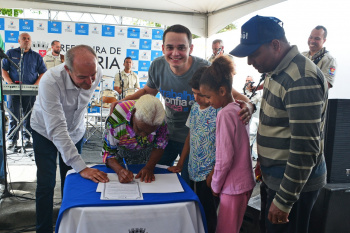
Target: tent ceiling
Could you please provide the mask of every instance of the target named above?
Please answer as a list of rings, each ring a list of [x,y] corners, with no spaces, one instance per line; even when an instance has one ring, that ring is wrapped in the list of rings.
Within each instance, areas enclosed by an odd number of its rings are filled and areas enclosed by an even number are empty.
[[[117,0],[62,0],[58,1],[54,0],[1,0],[1,8],[22,8],[45,9],[94,13],[108,14],[138,18],[160,23],[165,25],[182,24],[190,28],[193,33],[201,36],[208,37],[214,34],[221,29],[235,20],[245,15],[255,11],[287,0]]]

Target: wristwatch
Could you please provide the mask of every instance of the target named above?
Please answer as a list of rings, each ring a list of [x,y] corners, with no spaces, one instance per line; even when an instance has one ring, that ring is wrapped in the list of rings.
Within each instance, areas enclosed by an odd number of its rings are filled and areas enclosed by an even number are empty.
[[[250,101],[248,102],[251,103],[253,107],[253,113],[255,113],[257,109],[256,104],[254,102]]]

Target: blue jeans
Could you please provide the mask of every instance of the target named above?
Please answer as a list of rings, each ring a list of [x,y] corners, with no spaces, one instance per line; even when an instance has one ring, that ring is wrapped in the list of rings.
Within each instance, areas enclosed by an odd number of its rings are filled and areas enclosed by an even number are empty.
[[[181,155],[184,144],[184,143],[179,142],[171,140],[169,140],[167,147],[166,147],[162,157],[158,163],[159,164],[170,166],[173,166],[174,162],[178,155]],[[188,170],[188,156],[184,163],[181,174],[181,177],[185,180],[188,185],[190,185],[190,182]]]
[[[265,205],[265,213],[260,212],[265,215],[264,217],[265,221],[266,233],[308,233],[309,222],[312,209],[317,199],[319,192],[319,190],[307,192],[302,192],[297,202],[295,202],[293,206],[291,211],[288,216],[289,222],[284,224],[272,224],[267,218],[271,203],[275,197],[276,191],[268,188],[267,185],[263,185],[265,192],[259,194],[263,195],[265,196],[261,196],[262,201],[261,205]],[[261,232],[265,232],[262,228]],[[263,206],[261,208],[263,211]]]
[[[14,114],[17,119],[19,119],[20,115],[20,96],[13,96],[9,95],[8,98],[8,107],[10,111]],[[22,99],[23,117],[31,110],[33,106],[36,99],[36,96],[22,96]],[[9,140],[13,141],[15,144],[18,139],[18,134],[19,130],[17,130],[9,139],[9,136],[14,130],[17,126],[17,121],[13,118],[11,114],[9,116],[9,128],[7,136]],[[24,126],[31,134],[30,119],[31,115],[30,113],[24,122]],[[30,135],[24,130],[23,131],[23,138],[28,140],[30,139]]]
[[[54,190],[56,182],[56,175],[57,163],[56,165],[58,151],[56,147],[53,142],[33,130],[32,132],[33,140],[33,147],[35,156],[35,160],[37,168],[37,178],[36,201],[36,229],[37,233],[44,233],[53,232],[53,202]],[[63,191],[65,178],[67,171],[71,169],[71,167],[66,165],[59,154],[59,162],[61,182],[61,187],[62,195],[63,197]],[[83,138],[75,145],[78,150],[79,154],[81,154],[83,142]]]

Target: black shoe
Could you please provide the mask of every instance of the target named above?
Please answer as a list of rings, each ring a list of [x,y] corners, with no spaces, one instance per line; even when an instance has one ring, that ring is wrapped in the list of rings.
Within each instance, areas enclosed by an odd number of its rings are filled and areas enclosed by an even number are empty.
[[[4,178],[0,178],[0,185],[5,185],[5,179]]]
[[[33,147],[32,143],[28,140],[24,141],[24,147],[27,148],[32,148]]]

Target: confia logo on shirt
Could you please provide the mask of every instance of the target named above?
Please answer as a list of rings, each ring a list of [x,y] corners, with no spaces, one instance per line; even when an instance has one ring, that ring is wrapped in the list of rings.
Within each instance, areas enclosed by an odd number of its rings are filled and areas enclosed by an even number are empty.
[[[129,233],[149,233],[145,231],[147,230],[144,228],[131,228],[133,229],[129,229]]]

